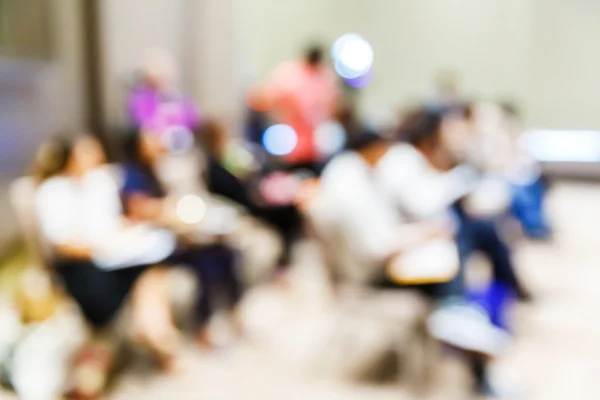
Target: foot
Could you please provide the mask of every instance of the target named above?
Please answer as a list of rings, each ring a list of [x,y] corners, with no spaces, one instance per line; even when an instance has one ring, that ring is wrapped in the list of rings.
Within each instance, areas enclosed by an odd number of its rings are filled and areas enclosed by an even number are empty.
[[[534,301],[534,297],[530,291],[526,289],[522,288],[519,288],[516,292],[516,296],[518,301],[525,303],[531,303]]]
[[[205,328],[201,328],[196,336],[195,340],[197,345],[202,349],[206,350],[210,350],[214,348],[215,347],[210,334],[209,329],[204,327]]]
[[[236,310],[231,313],[229,320],[230,327],[233,335],[238,340],[244,337],[244,326],[241,315],[240,310]]]
[[[76,358],[73,370],[73,383],[68,395],[72,398],[79,399],[94,399],[101,395],[106,386],[113,359],[110,350],[101,346],[90,346],[82,351]]]

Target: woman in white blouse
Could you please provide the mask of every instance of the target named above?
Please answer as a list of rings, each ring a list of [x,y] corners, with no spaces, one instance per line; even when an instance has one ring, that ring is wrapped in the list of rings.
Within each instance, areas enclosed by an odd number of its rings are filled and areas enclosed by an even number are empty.
[[[126,298],[133,293],[133,321],[139,324],[138,314],[145,314],[146,305],[138,299],[152,299],[152,296],[141,295],[144,285],[154,292],[152,305],[154,323],[143,323],[144,332],[137,326],[138,339],[142,339],[167,363],[171,361],[177,335],[171,320],[165,283],[160,283],[160,270],[146,268],[163,260],[175,250],[175,239],[169,231],[133,225],[123,219],[117,176],[110,166],[106,165],[104,153],[98,141],[90,137],[83,137],[73,140],[54,140],[41,148],[36,161],[39,184],[36,195],[36,212],[48,260],[61,280],[66,290],[77,303],[89,324],[98,332],[112,323]]]

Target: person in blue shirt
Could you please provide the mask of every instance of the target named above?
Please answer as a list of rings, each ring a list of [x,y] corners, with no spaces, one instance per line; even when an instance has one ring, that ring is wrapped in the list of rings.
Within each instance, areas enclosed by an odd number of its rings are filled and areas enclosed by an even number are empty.
[[[188,243],[179,243],[177,250],[165,261],[170,264],[182,264],[190,266],[198,277],[202,285],[197,302],[195,319],[198,326],[198,343],[209,348],[212,344],[206,327],[213,313],[213,304],[220,291],[224,293],[231,315],[232,328],[239,334],[241,329],[236,309],[242,295],[242,284],[237,271],[237,253],[225,243],[218,242],[210,245],[196,245]],[[141,135],[136,132],[128,135],[126,139],[125,151],[128,159],[123,165],[123,179],[121,195],[126,215],[133,220],[161,225],[164,205],[167,193],[162,186],[153,169],[154,164],[163,156],[165,150],[159,137],[148,134]]]

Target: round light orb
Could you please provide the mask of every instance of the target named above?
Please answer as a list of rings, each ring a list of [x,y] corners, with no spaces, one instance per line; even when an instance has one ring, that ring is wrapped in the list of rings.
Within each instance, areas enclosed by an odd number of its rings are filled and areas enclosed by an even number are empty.
[[[346,134],[344,129],[339,122],[327,121],[318,125],[316,129],[314,138],[316,147],[319,152],[324,155],[332,155],[343,149],[343,148],[346,143]]]
[[[263,136],[263,146],[268,153],[278,156],[282,156],[290,154],[296,147],[298,140],[297,134],[291,126],[283,124],[277,124],[266,129]]]
[[[187,127],[181,126],[172,126],[165,129],[162,136],[163,142],[165,146],[173,153],[179,154],[184,153],[188,151],[193,147],[194,143],[194,138],[193,134]]]
[[[339,75],[346,79],[353,79],[365,75],[370,71],[374,61],[374,52],[372,46],[360,35],[352,33],[344,35],[335,42],[332,48],[332,55],[336,71]]]
[[[176,214],[178,219],[182,222],[186,224],[197,224],[202,221],[206,214],[206,205],[204,201],[199,196],[195,195],[185,195],[178,200],[176,207]]]

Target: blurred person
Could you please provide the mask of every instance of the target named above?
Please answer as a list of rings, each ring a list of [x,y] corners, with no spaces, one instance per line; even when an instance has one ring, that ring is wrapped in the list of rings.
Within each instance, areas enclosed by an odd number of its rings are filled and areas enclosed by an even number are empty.
[[[492,327],[487,319],[474,308],[464,303],[465,299],[461,285],[456,285],[451,266],[459,263],[458,252],[454,244],[453,229],[447,221],[437,220],[414,222],[398,210],[397,204],[377,179],[379,166],[382,161],[395,146],[376,135],[367,133],[354,140],[348,150],[334,157],[326,167],[320,181],[320,201],[317,217],[321,219],[322,230],[336,240],[329,242],[345,277],[352,282],[386,288],[415,288],[436,301],[437,309],[430,319],[430,328],[437,338],[448,338],[450,343],[469,352],[472,370],[477,393],[490,393],[485,357],[480,354],[494,353],[505,339],[504,334]],[[407,260],[405,256],[417,254],[420,250],[424,251],[414,260],[417,277],[420,272],[424,274],[416,283],[404,283],[401,277],[402,271],[389,267]],[[436,275],[426,276],[426,271],[432,251],[435,255]],[[456,254],[451,253],[450,248],[455,249]],[[465,332],[473,328],[477,332]]]
[[[285,62],[277,67],[271,74],[263,94],[275,121],[291,126],[297,134],[297,144],[291,153],[285,157],[286,162],[290,164],[318,170],[319,155],[314,142],[314,132],[319,124],[332,119],[340,96],[340,92],[337,78],[334,72],[330,67],[325,65],[323,49],[316,44],[308,48],[301,60]]]
[[[390,149],[391,144],[374,133],[366,133],[355,139],[347,150],[334,157],[325,168],[319,182],[319,221],[332,237],[337,237],[335,251],[344,276],[351,282],[388,286],[401,286],[391,275],[389,266],[397,258],[407,251],[441,237],[451,242],[452,228],[446,221],[439,221],[408,223],[391,200],[375,180],[377,165]],[[460,296],[460,292],[451,292],[453,288],[444,284],[422,285],[421,288],[435,297]]]
[[[128,104],[129,115],[132,123],[135,127],[150,131],[160,132],[167,128],[176,126],[186,128],[191,131],[199,125],[201,120],[197,107],[191,99],[182,94],[177,86],[177,79],[176,66],[172,56],[164,49],[156,48],[148,51],[139,82],[133,87],[129,95]]]
[[[49,261],[67,291],[77,304],[88,322],[99,335],[99,343],[84,350],[76,361],[74,394],[92,397],[97,395],[103,388],[114,357],[111,344],[105,340],[106,329],[114,322],[126,298],[142,288],[141,281],[151,281],[158,270],[146,269],[150,265],[159,262],[169,254],[170,244],[160,232],[150,236],[137,237],[137,242],[126,242],[125,246],[141,250],[136,254],[118,250],[124,246],[114,246],[114,241],[120,239],[126,225],[122,218],[118,187],[111,170],[106,166],[104,153],[98,141],[89,136],[72,140],[58,139],[48,143],[41,148],[36,161],[39,184],[36,196],[36,212],[44,241],[49,245],[48,252]],[[155,340],[144,341],[167,366],[172,358],[172,345],[175,335],[167,306],[156,310],[156,318],[161,324],[146,327],[152,329],[139,333],[140,338],[159,337],[162,344]],[[138,303],[134,305],[134,321],[146,305]],[[157,292],[157,298],[164,298]]]
[[[229,146],[230,139],[224,126],[215,120],[208,120],[202,127],[198,136],[207,159],[207,165],[205,173],[206,184],[210,192],[228,199],[242,206],[252,215],[275,229],[280,235],[283,241],[284,247],[278,263],[278,272],[282,272],[290,265],[293,244],[302,236],[302,218],[294,204],[282,205],[275,205],[261,204],[259,190],[235,176],[225,163],[227,150]]]
[[[236,253],[232,248],[222,242],[206,245],[199,245],[179,240],[177,249],[164,260],[170,264],[183,264],[189,266],[198,277],[202,285],[197,302],[195,319],[198,329],[197,340],[201,346],[212,347],[208,324],[214,312],[215,299],[221,292],[225,296],[230,317],[231,325],[236,334],[241,335],[241,324],[237,307],[242,295],[243,288],[237,270]],[[165,215],[168,199],[165,191],[154,170],[158,162],[164,157],[166,150],[160,136],[153,134],[142,135],[135,133],[126,137],[126,152],[129,160],[123,165],[124,176],[121,191],[126,216],[132,220],[159,226],[168,226]]]
[[[467,164],[457,165],[465,154],[465,147],[470,144],[469,127],[465,120],[468,112],[465,107],[433,108],[423,107],[411,112],[405,117],[399,131],[403,142],[396,144],[379,163],[377,170],[378,180],[400,209],[415,220],[427,220],[448,213],[451,209],[458,222],[457,240],[463,264],[474,251],[479,251],[486,255],[491,261],[496,281],[504,284],[516,293],[522,299],[529,299],[530,295],[517,277],[508,246],[501,240],[493,220],[482,218],[476,218],[467,213],[462,203],[467,196],[478,188],[481,173],[477,168]],[[462,269],[455,283],[460,286],[462,285]]]
[[[542,169],[539,163],[528,150],[521,139],[523,129],[519,110],[513,103],[506,102],[499,104],[502,108],[505,125],[511,145],[511,156],[509,164],[505,167],[505,174],[512,187],[513,200],[512,205],[512,210],[515,216],[520,222],[525,232],[530,238],[539,239],[548,239],[552,234],[552,228],[545,211],[547,186],[542,173]]]

